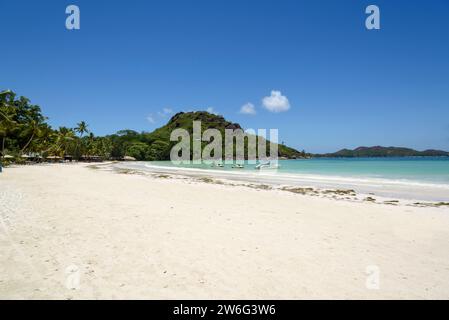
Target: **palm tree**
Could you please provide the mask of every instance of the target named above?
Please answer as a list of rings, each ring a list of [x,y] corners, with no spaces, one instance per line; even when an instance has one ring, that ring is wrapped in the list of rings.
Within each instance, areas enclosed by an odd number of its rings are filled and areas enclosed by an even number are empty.
[[[31,143],[33,141],[34,137],[40,133],[40,127],[41,123],[35,119],[33,119],[29,121],[27,125],[28,129],[31,133],[31,135],[29,139],[25,145],[22,148],[20,152],[22,154]]]
[[[7,103],[7,99],[9,102],[14,101],[15,95],[15,93],[10,90],[7,90],[0,92],[0,102],[2,105]]]
[[[5,148],[6,138],[10,132],[14,130],[16,127],[17,123],[13,121],[8,118],[3,119],[5,120],[0,121],[0,133],[2,136],[1,152],[2,156],[4,156]]]
[[[0,119],[7,121],[11,121],[11,120],[7,115],[6,113],[1,110],[0,111]]]
[[[93,133],[91,132],[88,137],[86,148],[86,151],[88,156],[96,154],[95,153],[95,137]]]
[[[9,132],[13,131],[16,127],[17,123],[12,119],[12,114],[14,110],[13,110],[11,106],[11,102],[14,101],[15,94],[11,90],[7,90],[0,93],[0,132],[2,136],[1,155],[4,156],[6,138]]]
[[[35,138],[36,144],[35,150],[34,151],[38,152],[41,154],[47,153],[48,151],[52,149],[55,143],[56,139],[56,132],[58,131],[54,131],[49,125],[45,123],[45,124],[41,125],[39,129],[39,135]]]
[[[88,126],[85,121],[81,121],[81,122],[76,125],[78,126],[74,129],[75,131],[75,132],[79,133],[80,139],[79,143],[77,146],[77,154],[78,152],[81,157],[82,155],[82,150],[79,152],[81,148],[80,147],[82,143],[83,143],[82,138],[84,134],[89,132],[88,127]]]
[[[13,122],[4,111],[0,110],[0,132],[2,136],[2,147],[1,151],[2,157],[4,154],[5,143],[6,137],[8,132],[12,127]],[[2,106],[1,104],[0,107]]]
[[[75,135],[73,129],[71,129],[64,127],[60,127],[58,131],[55,134],[56,138],[54,147],[55,153],[61,153],[59,154],[64,155],[66,154],[71,142],[75,140]]]
[[[23,110],[24,115],[23,118],[24,118],[22,127],[24,127],[24,131],[23,129],[24,136],[29,135],[29,137],[25,145],[21,148],[20,153],[23,153],[28,147],[36,136],[40,136],[41,131],[42,127],[45,123],[46,118],[41,114],[41,110],[39,106],[35,105],[28,105],[29,101],[27,98],[21,97],[19,104],[19,108],[27,108]]]
[[[88,127],[88,126],[85,121],[80,121],[82,122],[78,123],[76,129],[75,127],[75,131],[79,133],[81,139],[84,134],[89,132]]]

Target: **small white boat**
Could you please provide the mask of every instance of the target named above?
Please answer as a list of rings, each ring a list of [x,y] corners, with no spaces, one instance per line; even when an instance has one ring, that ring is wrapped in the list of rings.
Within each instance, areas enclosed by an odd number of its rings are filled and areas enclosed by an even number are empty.
[[[256,165],[255,169],[261,169],[265,167],[269,167],[270,166],[270,162],[266,162],[264,163],[260,163],[257,165]]]
[[[241,169],[245,167],[241,164],[235,164],[231,167],[234,168],[236,168]]]
[[[268,161],[268,162],[257,164],[259,165],[256,165],[255,169],[259,170],[266,169],[278,169],[280,166],[276,163],[271,163],[271,161]]]
[[[210,166],[213,167],[223,167],[225,166],[221,163],[217,163],[215,162]]]

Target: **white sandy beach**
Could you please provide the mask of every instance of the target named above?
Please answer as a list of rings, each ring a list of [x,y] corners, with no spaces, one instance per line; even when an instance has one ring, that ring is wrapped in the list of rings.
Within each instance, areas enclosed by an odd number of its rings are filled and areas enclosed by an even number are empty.
[[[91,169],[80,165],[50,165],[7,168],[0,175],[0,299],[259,299],[307,299],[311,298],[364,299],[415,299],[449,299],[449,208],[423,208],[404,205],[390,205],[331,199],[276,190],[261,190],[247,187],[212,184],[195,180],[117,173]],[[367,268],[379,270],[379,288],[367,287]]]

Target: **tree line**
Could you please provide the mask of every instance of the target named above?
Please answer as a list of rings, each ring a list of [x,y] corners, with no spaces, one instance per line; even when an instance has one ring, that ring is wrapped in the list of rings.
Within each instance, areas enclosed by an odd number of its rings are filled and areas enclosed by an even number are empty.
[[[68,157],[79,160],[91,157],[98,157],[102,159],[121,159],[126,156],[134,157],[138,160],[162,160],[165,156],[165,146],[163,142],[164,152],[161,150],[161,142],[154,143],[150,133],[139,133],[132,130],[122,130],[114,134],[106,136],[95,136],[85,121],[81,121],[72,128],[62,126],[56,129],[52,128],[47,122],[48,118],[43,114],[40,106],[31,103],[29,99],[22,96],[18,97],[14,92],[7,90],[0,92],[0,150],[2,159],[13,158],[17,161],[23,161],[23,158],[30,155],[41,158],[50,157]]]

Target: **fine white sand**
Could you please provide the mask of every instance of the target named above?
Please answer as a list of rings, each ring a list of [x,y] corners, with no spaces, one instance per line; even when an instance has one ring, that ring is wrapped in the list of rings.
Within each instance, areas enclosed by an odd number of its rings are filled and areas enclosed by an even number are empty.
[[[276,190],[261,190],[240,186],[219,185],[183,179],[125,174],[90,169],[83,165],[48,165],[7,168],[0,175],[0,299],[30,298],[35,299],[165,299],[306,299],[310,298],[367,299],[449,298],[449,210],[445,208],[398,206],[322,198]]]

